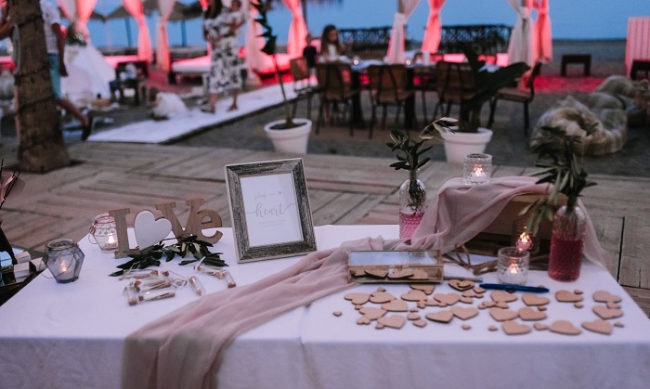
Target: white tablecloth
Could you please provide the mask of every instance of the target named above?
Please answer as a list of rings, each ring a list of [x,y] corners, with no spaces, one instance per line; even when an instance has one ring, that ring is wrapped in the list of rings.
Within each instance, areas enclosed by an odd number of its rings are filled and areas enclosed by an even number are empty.
[[[592,293],[600,288],[621,296],[624,317],[612,320],[624,322],[625,328],[615,328],[610,336],[583,331],[579,336],[566,336],[543,331],[515,337],[488,331],[488,325],[497,325],[485,310],[465,323],[456,318],[449,324],[429,323],[424,329],[408,323],[400,330],[387,328],[380,330],[355,324],[359,314],[342,296],[349,291],[339,293],[294,310],[240,336],[226,352],[218,380],[220,388],[432,388],[472,387],[567,388],[647,388],[650,378],[650,322],[634,302],[605,270],[585,262],[580,280],[575,283],[552,282],[544,272],[531,272],[528,285],[544,285],[553,290],[582,288],[585,296],[584,308],[578,309],[571,304],[552,302],[549,306],[547,324],[560,319],[569,319],[575,325],[594,320]],[[60,284],[41,275],[0,308],[0,388],[119,388],[122,345],[127,335],[144,324],[198,298],[189,288],[180,289],[175,298],[129,307],[121,291],[127,282],[107,277],[121,262],[84,240],[79,245],[87,255],[79,279],[72,284]],[[222,252],[238,285],[253,282],[296,262],[299,257],[236,265],[231,231],[223,228],[224,238],[214,246],[216,251]],[[327,226],[315,228],[319,249],[337,247],[342,241],[369,236],[397,237],[397,226]],[[201,279],[209,293],[225,289],[224,281],[201,275]],[[176,259],[163,267],[189,275],[193,269],[179,266]],[[389,285],[387,290],[397,296],[408,290],[408,285]],[[358,291],[375,291],[377,286],[366,285],[357,287]],[[451,290],[446,285],[438,287],[437,292],[447,293]],[[517,310],[523,304],[518,300],[510,306]],[[471,324],[472,330],[461,330],[462,324]],[[334,311],[344,312],[341,317],[332,316]],[[487,275],[485,281],[494,281],[494,275]],[[438,308],[426,308],[421,315]]]

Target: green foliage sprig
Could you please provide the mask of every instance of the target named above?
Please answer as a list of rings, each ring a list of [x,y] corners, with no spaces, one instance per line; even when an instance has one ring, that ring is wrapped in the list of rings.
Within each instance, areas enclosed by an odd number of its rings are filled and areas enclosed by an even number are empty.
[[[136,269],[140,270],[153,266],[159,266],[163,257],[167,263],[177,255],[184,259],[188,252],[192,254],[193,259],[180,261],[179,265],[182,266],[194,263],[204,258],[203,263],[213,267],[221,267],[228,266],[220,257],[221,253],[211,253],[207,248],[213,246],[212,244],[198,239],[196,235],[191,235],[180,239],[175,243],[165,246],[162,241],[147,248],[142,250],[140,254],[135,255],[131,255],[132,260],[117,266],[120,270],[110,274],[110,276],[120,276],[126,271]]]
[[[424,166],[431,159],[428,157],[422,157],[424,153],[430,150],[433,146],[423,147],[425,139],[417,142],[411,140],[409,136],[398,130],[392,130],[390,135],[393,142],[386,143],[396,155],[398,161],[389,165],[396,170],[406,170],[410,172],[410,177],[408,190],[411,201],[409,205],[417,210],[421,209],[426,201],[426,193],[417,182],[416,174],[417,170]]]

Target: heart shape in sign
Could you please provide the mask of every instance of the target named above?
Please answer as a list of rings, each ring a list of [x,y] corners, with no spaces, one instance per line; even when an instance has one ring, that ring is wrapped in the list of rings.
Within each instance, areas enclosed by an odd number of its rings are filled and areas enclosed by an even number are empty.
[[[474,317],[478,315],[479,311],[475,308],[452,307],[451,310],[452,314],[462,320],[467,320]]]
[[[492,300],[496,302],[512,302],[517,300],[517,296],[513,294],[504,291],[498,290],[497,291],[493,291],[490,295]]]
[[[401,296],[402,299],[408,301],[420,301],[427,300],[427,296],[424,291],[416,290],[411,290]]]
[[[529,307],[523,307],[525,308],[521,308],[518,312],[520,319],[526,321],[532,321],[543,320],[547,318],[547,317],[546,313],[533,309]]]
[[[446,310],[434,313],[428,313],[426,314],[426,318],[432,321],[443,323],[448,323],[453,319],[454,315],[451,311]]]
[[[596,313],[600,318],[604,320],[621,317],[623,314],[622,310],[618,309],[611,309],[604,306],[597,306],[593,308],[594,313]]]
[[[527,325],[518,323],[514,321],[507,321],[502,324],[502,328],[504,332],[508,335],[519,335],[526,334],[532,331],[531,327]]]
[[[448,285],[453,288],[460,291],[464,291],[470,289],[474,287],[474,282],[466,280],[451,279],[453,280],[449,280]]]
[[[571,322],[564,320],[560,320],[551,324],[550,331],[561,334],[568,335],[577,335],[581,333],[581,330],[573,325]]]
[[[582,322],[582,327],[590,331],[599,333],[607,335],[611,334],[613,328],[611,324],[604,320],[596,320],[592,322]]]
[[[386,317],[382,317],[378,319],[378,324],[388,327],[399,329],[404,325],[406,320],[403,316],[397,315],[391,315],[393,316]]]
[[[360,312],[362,315],[370,320],[375,320],[385,315],[386,311],[382,309],[378,308],[370,307],[365,307],[360,309]]]
[[[419,290],[424,292],[424,293],[428,295],[432,294],[435,289],[435,285],[433,284],[411,284],[410,287],[415,290]]]
[[[388,311],[399,312],[404,312],[408,311],[408,307],[407,303],[401,300],[393,300],[391,301],[386,303],[381,306],[381,309]]]
[[[581,295],[575,294],[573,292],[566,290],[561,290],[556,292],[556,299],[560,302],[578,302],[583,301],[583,297]]]
[[[620,296],[613,295],[606,291],[600,290],[594,293],[593,297],[596,302],[609,303],[607,302],[618,303],[622,300]]]
[[[172,230],[172,225],[170,221],[164,218],[156,220],[153,213],[145,210],[138,213],[135,219],[134,226],[135,235],[138,246],[141,250],[149,247],[161,241],[167,237]]]
[[[497,321],[507,321],[512,320],[518,317],[518,312],[513,311],[495,307],[489,310],[490,315]]]
[[[525,293],[522,297],[523,302],[528,306],[539,306],[548,304],[550,301],[548,298],[544,297],[537,296],[536,294],[532,293]]]
[[[370,294],[364,293],[349,293],[344,296],[344,299],[351,301],[353,305],[362,305],[369,301],[369,297],[370,299]]]

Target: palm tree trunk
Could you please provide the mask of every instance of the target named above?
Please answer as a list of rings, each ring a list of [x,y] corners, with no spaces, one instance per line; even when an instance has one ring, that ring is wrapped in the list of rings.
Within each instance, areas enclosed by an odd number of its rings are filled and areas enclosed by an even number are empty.
[[[44,27],[39,0],[9,0],[10,17],[14,25],[14,30],[18,29],[18,34],[14,33],[18,38],[18,42],[14,42],[18,49],[17,67],[14,75],[15,79],[17,111],[16,118],[16,125],[19,141],[18,155],[20,168],[24,171],[37,172],[46,172],[69,164],[69,158],[60,128],[60,116],[57,110],[52,88],[45,42]]]

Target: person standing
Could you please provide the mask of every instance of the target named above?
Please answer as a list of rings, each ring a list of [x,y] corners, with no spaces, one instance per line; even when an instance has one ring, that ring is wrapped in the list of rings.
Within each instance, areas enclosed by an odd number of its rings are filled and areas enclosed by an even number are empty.
[[[238,110],[237,97],[242,85],[238,54],[239,48],[237,37],[239,29],[245,22],[245,18],[241,8],[241,0],[232,0],[230,8],[224,7],[221,0],[211,0],[204,16],[203,26],[204,38],[212,44],[211,61],[208,84],[209,99],[207,104],[202,107],[201,111],[212,113],[216,112],[216,105],[218,94],[227,91],[231,91],[233,95],[233,101],[228,111]]]

